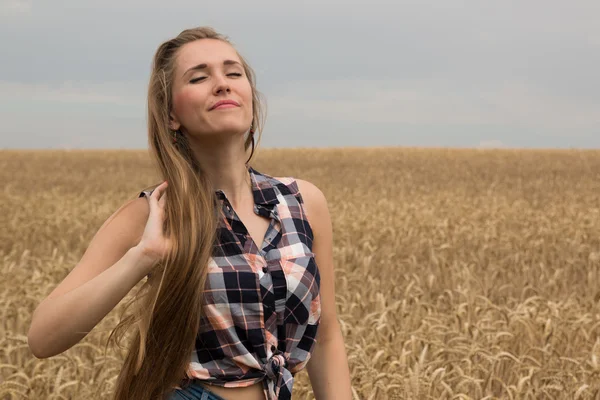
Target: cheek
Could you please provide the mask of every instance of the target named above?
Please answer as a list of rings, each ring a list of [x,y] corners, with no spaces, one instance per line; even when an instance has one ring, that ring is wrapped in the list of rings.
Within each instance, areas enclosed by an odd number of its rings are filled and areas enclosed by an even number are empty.
[[[194,96],[192,91],[187,91],[183,90],[175,94],[173,98],[173,107],[176,114],[184,121],[188,115],[200,105],[200,101]]]
[[[249,84],[248,85],[248,86],[244,93],[245,101],[248,106],[248,108],[251,115],[252,113],[252,104],[253,100],[252,95],[252,90]]]
[[[247,83],[247,85],[245,89],[245,94],[247,101],[252,102],[252,89],[249,83]]]

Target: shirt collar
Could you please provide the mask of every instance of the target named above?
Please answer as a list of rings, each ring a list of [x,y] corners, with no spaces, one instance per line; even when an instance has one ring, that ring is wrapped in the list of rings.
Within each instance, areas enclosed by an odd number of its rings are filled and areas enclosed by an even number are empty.
[[[266,175],[262,174],[254,169],[250,165],[246,165],[251,179],[252,190],[255,204],[267,206],[271,206],[279,203],[274,186]],[[220,199],[225,199],[225,194],[221,189],[217,189],[215,192]]]

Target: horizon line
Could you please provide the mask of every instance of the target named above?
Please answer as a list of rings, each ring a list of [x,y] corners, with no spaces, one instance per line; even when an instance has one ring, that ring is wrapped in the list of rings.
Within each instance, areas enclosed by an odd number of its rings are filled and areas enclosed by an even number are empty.
[[[406,149],[429,149],[452,150],[467,150],[488,151],[493,150],[497,151],[508,150],[523,150],[536,151],[541,150],[570,151],[574,150],[585,151],[595,151],[600,150],[600,148],[588,147],[520,147],[504,145],[496,147],[494,146],[461,146],[421,145],[417,146],[411,145],[397,145],[395,146],[316,146],[278,147],[274,146],[268,147],[257,147],[258,151],[263,150],[349,150]],[[15,152],[54,152],[84,152],[119,151],[128,152],[126,151],[136,152],[149,151],[149,147],[135,148],[92,148],[76,147],[72,148],[68,147],[58,148],[23,148],[11,147],[9,148],[0,148],[0,151]]]

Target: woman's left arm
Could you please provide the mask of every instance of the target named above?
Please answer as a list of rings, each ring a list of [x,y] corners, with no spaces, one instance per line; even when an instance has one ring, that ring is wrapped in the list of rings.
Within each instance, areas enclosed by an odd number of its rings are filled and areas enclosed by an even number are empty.
[[[327,203],[325,196],[315,185],[307,181],[296,179],[302,197],[304,201],[304,207],[314,235],[312,250],[319,270],[320,278],[321,315],[315,345],[310,359],[306,367],[316,400],[352,400],[352,395],[350,374],[343,336],[337,317],[335,298],[332,225]]]

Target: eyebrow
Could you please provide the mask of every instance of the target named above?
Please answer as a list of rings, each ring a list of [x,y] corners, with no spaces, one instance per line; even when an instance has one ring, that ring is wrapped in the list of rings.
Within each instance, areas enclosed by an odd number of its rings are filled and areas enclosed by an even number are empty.
[[[200,70],[207,68],[207,64],[203,63],[197,65],[190,68],[186,71],[184,73],[182,76],[183,78],[189,72],[193,70],[197,71]],[[224,60],[222,65],[233,65],[237,64],[241,66],[243,66],[238,61],[232,60]]]

